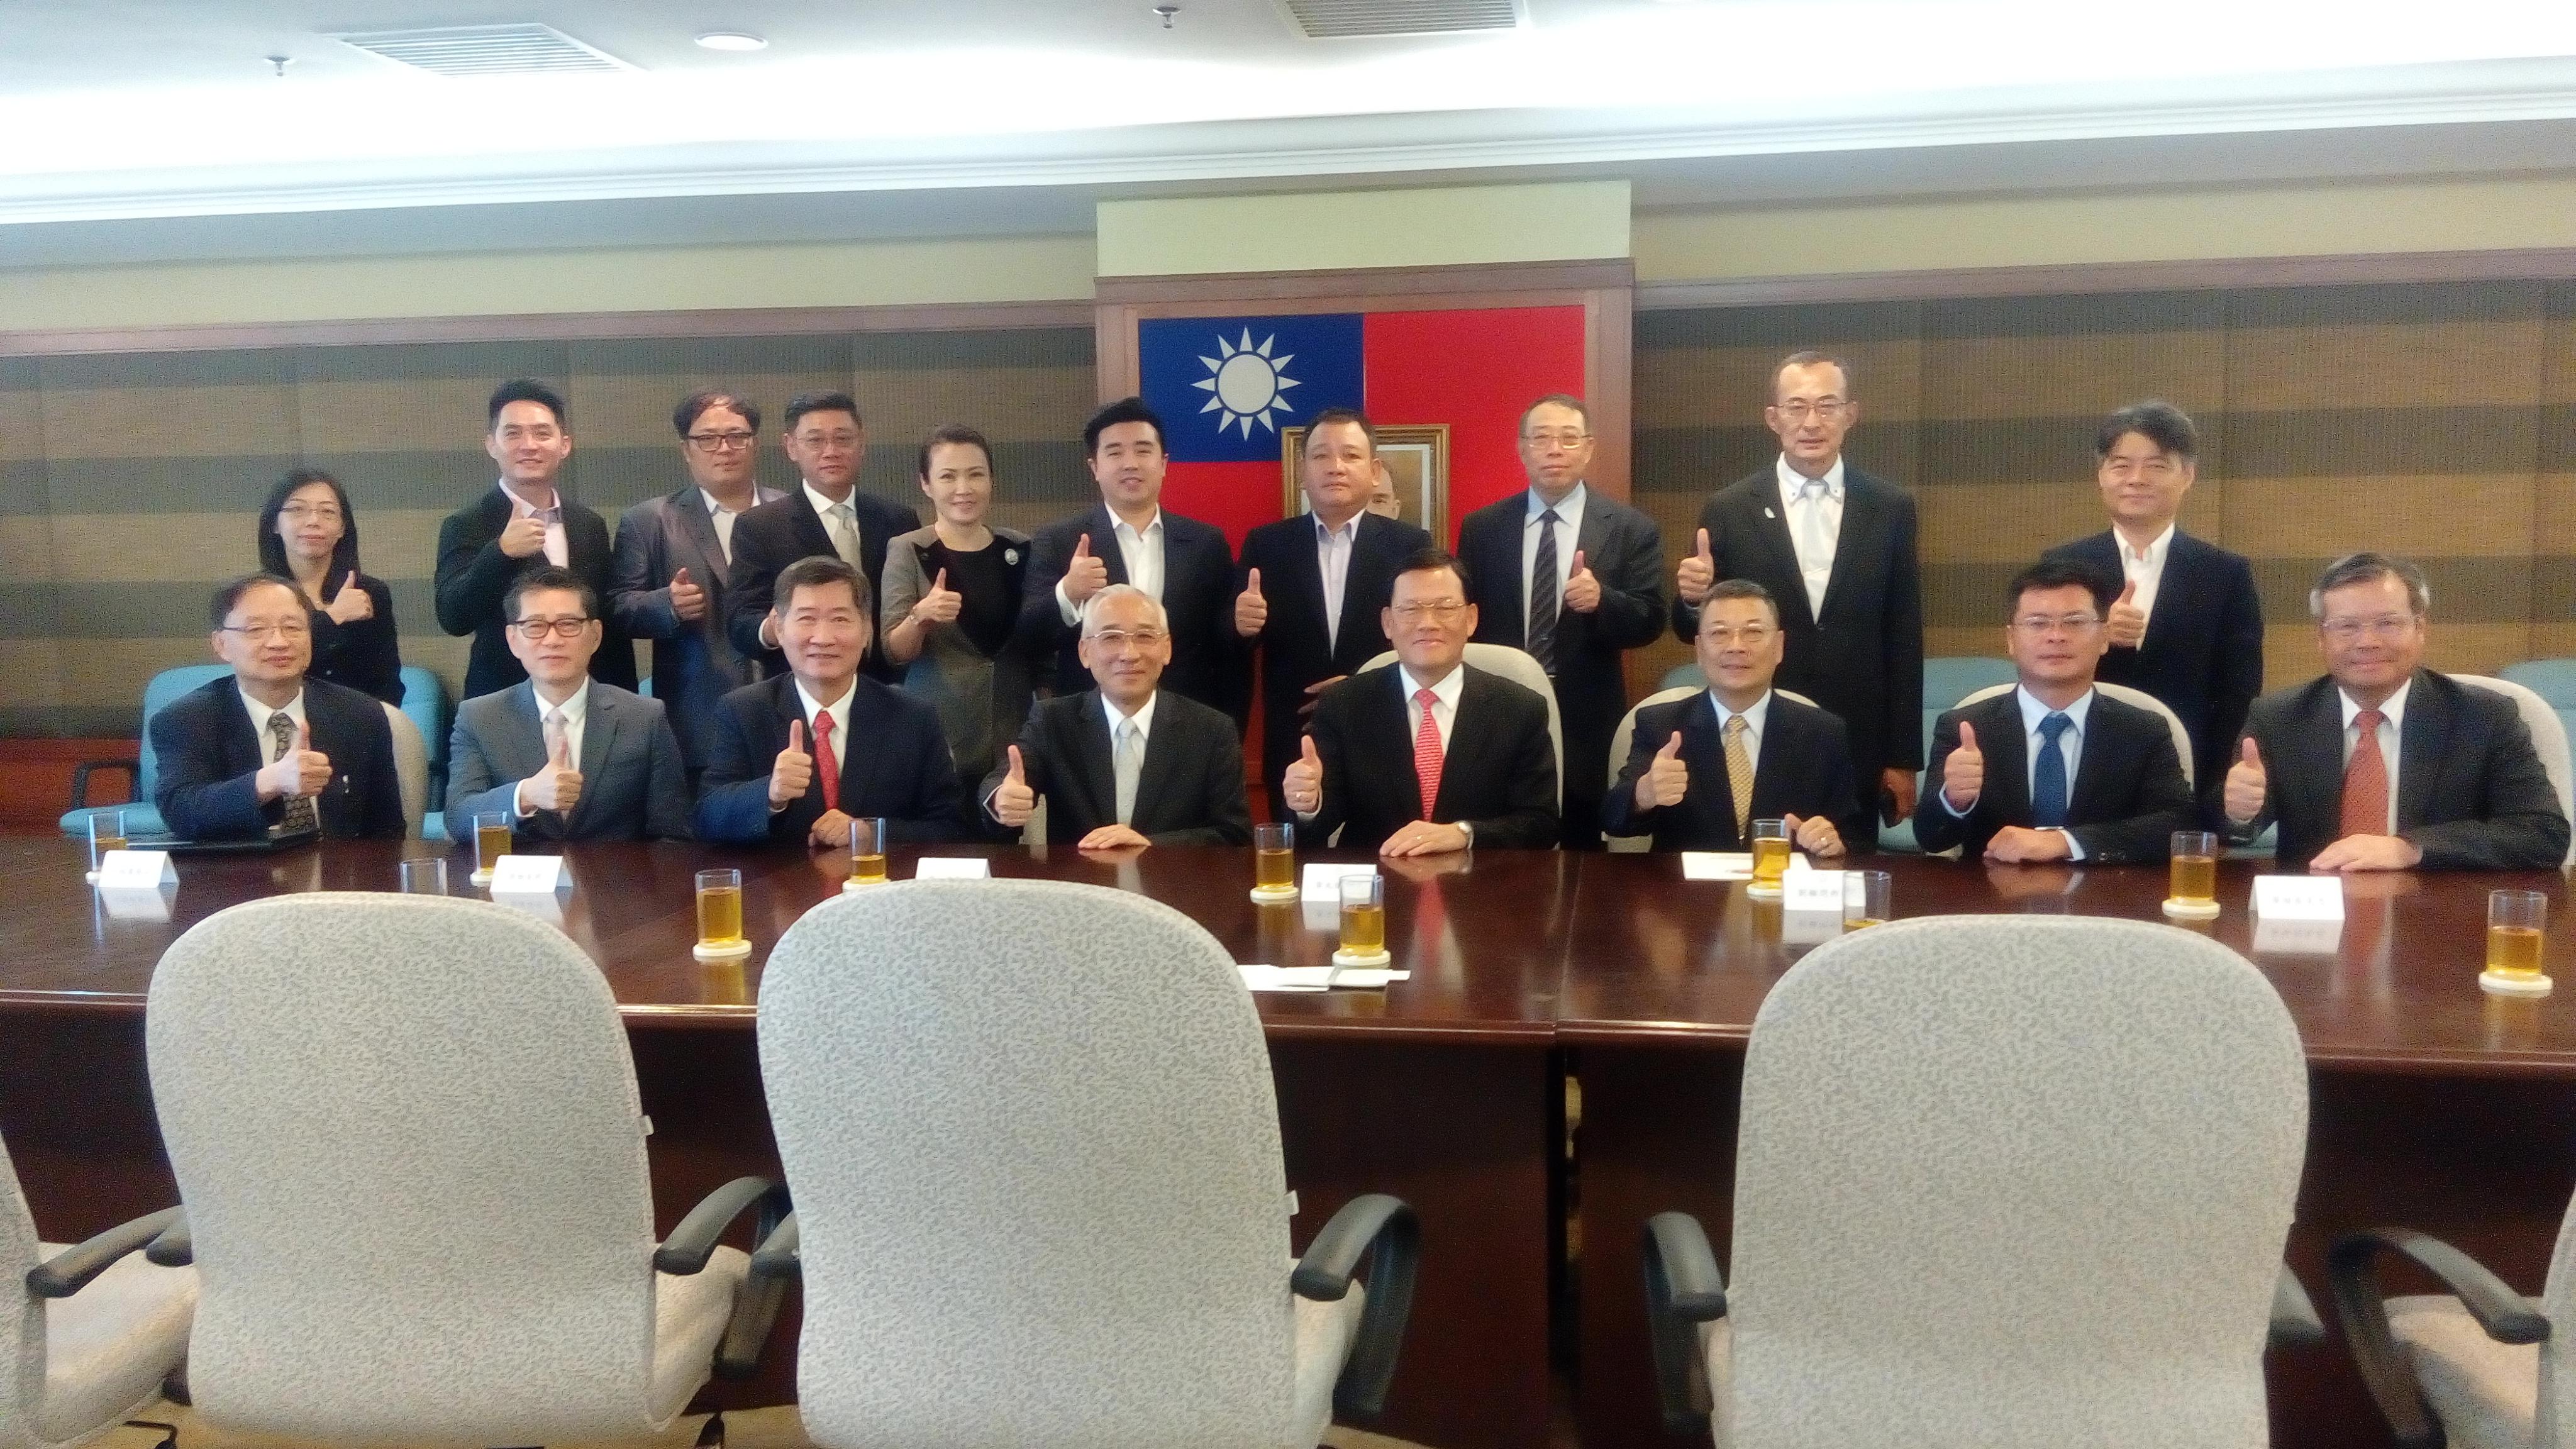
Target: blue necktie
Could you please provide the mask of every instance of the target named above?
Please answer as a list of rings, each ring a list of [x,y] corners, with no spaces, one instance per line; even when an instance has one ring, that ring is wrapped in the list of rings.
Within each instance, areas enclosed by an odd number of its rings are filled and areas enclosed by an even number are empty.
[[[2068,782],[2064,755],[2060,745],[2061,738],[2073,725],[2065,713],[2051,712],[2038,725],[2042,741],[2035,764],[2033,791],[2033,822],[2037,828],[2059,828],[2065,826],[2068,810]]]

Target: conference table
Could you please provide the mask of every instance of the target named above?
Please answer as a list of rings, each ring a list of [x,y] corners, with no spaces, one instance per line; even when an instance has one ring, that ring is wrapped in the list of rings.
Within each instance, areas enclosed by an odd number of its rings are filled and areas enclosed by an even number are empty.
[[[1412,1201],[1423,1219],[1423,1280],[1383,1431],[1442,1449],[1546,1444],[1568,1416],[1585,1446],[1664,1444],[1648,1382],[1636,1239],[1647,1216],[1672,1207],[1699,1213],[1725,1261],[1741,1053],[1768,986],[1824,936],[1732,883],[1685,881],[1676,857],[1492,851],[1435,862],[1387,862],[1388,944],[1410,977],[1379,991],[1261,995],[1299,1244],[1353,1194],[1388,1190]],[[2476,988],[2488,889],[2530,886],[2551,896],[2550,972],[2576,972],[2562,873],[2353,879],[2343,927],[2284,939],[2258,930],[2244,909],[2253,866],[2222,866],[2220,918],[2193,927],[2253,959],[2286,1001],[2311,1058],[2311,1145],[2288,1259],[2323,1303],[2323,1245],[2351,1228],[2401,1221],[2458,1241],[2522,1287],[2537,1289],[2576,1178],[2576,1005],[2488,998]],[[111,900],[82,881],[82,846],[55,838],[0,840],[0,1130],[47,1236],[78,1236],[172,1201],[141,1056],[142,999],[159,952],[187,926],[237,901],[294,890],[395,890],[400,858],[439,852],[433,843],[339,843],[270,855],[183,858],[176,890]],[[573,887],[546,913],[599,964],[626,1016],[648,1113],[655,1192],[664,1227],[720,1180],[776,1168],[750,1031],[765,952],[805,910],[837,893],[848,868],[840,857],[662,844],[576,846],[565,853]],[[1073,880],[1146,893],[1192,915],[1244,962],[1321,965],[1334,945],[1330,911],[1251,904],[1249,851],[1168,847],[1103,855],[1010,845],[896,851],[898,878],[923,854],[982,856],[996,876]],[[2057,912],[2161,920],[2162,869],[1982,866],[1890,857],[1896,915]],[[2269,1356],[2277,1445],[2385,1442],[2338,1343]],[[695,962],[692,873],[717,864],[744,870],[747,962]],[[792,1395],[792,1315],[758,1381],[711,1388],[706,1406],[781,1402]],[[461,851],[449,855],[451,890],[472,895]],[[1567,1121],[1568,1078],[1579,1084],[1579,1119]]]

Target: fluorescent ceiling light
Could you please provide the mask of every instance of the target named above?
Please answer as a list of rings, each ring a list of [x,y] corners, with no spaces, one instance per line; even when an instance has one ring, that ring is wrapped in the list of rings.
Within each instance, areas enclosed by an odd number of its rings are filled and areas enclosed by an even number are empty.
[[[765,49],[768,43],[764,38],[746,32],[724,31],[713,31],[697,35],[696,42],[702,48],[725,52],[751,52]]]

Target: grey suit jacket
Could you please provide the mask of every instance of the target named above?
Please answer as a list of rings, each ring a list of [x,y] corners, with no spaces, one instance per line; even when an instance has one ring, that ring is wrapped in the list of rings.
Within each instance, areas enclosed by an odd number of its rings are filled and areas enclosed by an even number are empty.
[[[552,841],[690,838],[691,804],[678,746],[662,703],[592,679],[589,685],[579,768],[583,778],[581,795],[570,815],[540,809],[514,822],[517,832]],[[547,761],[539,710],[532,684],[525,682],[466,702],[457,711],[451,742],[447,817],[458,823],[477,813],[514,814],[517,783],[537,773]]]
[[[745,659],[734,646],[725,628],[730,570],[701,490],[693,484],[630,507],[619,521],[606,606],[614,623],[633,638],[654,640],[651,672],[655,697],[664,700],[686,764],[702,768],[711,749],[716,705],[727,692],[762,677],[759,661]],[[670,584],[677,571],[684,568],[706,596],[706,611],[695,622],[681,620],[670,603]],[[754,504],[771,502],[784,495],[775,489],[759,488]]]

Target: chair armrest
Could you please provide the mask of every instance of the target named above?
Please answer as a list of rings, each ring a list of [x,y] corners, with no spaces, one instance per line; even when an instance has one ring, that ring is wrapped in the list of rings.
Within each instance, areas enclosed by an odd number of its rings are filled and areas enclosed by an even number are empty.
[[[68,1299],[125,1256],[146,1246],[179,1216],[180,1209],[172,1207],[125,1222],[66,1249],[26,1273],[26,1291],[40,1299]]]
[[[753,1256],[750,1272],[753,1278],[783,1281],[801,1279],[800,1230],[797,1215],[791,1211],[763,1238]]]
[[[2325,1328],[2310,1296],[2286,1264],[2281,1265],[2277,1274],[2270,1321],[2268,1347],[2302,1347],[2322,1344],[2326,1339]]]
[[[787,1210],[786,1189],[758,1176],[744,1176],[723,1184],[694,1207],[658,1248],[653,1259],[656,1271],[677,1275],[692,1275],[703,1270],[725,1231],[746,1211],[757,1205],[763,1207],[755,1237],[764,1235]]]
[[[1386,1194],[1364,1194],[1346,1203],[1314,1238],[1291,1275],[1291,1292],[1310,1301],[1331,1302],[1345,1298],[1365,1256],[1366,1297],[1358,1330],[1334,1390],[1336,1414],[1343,1417],[1373,1417],[1382,1411],[1408,1322],[1418,1269],[1420,1228],[1413,1210],[1402,1200]]]
[[[2406,1355],[2394,1340],[2374,1259],[2381,1250],[2396,1251],[2438,1277],[2491,1337],[2502,1342],[2524,1344],[2545,1341],[2551,1328],[2546,1318],[2473,1259],[2437,1239],[2405,1229],[2386,1229],[2343,1237],[2328,1250],[2329,1288],[2344,1334],[2367,1388],[2403,1449],[2430,1449],[2445,1442]]]
[[[1698,1325],[1724,1317],[1727,1311],[1723,1280],[1700,1222],[1685,1212],[1665,1212],[1648,1219],[1641,1242],[1655,1382],[1666,1431],[1677,1434],[1696,1434],[1706,1430],[1714,1402]]]
[[[159,1266],[170,1267],[190,1266],[194,1263],[192,1229],[183,1207],[168,1226],[144,1249],[147,1260]]]
[[[139,781],[139,761],[119,759],[101,759],[77,762],[74,766],[71,781],[71,809],[89,809],[88,789],[89,779],[92,771],[113,770],[126,773],[129,779],[128,790],[129,797],[133,795],[135,783]],[[140,803],[130,799],[127,803]]]

